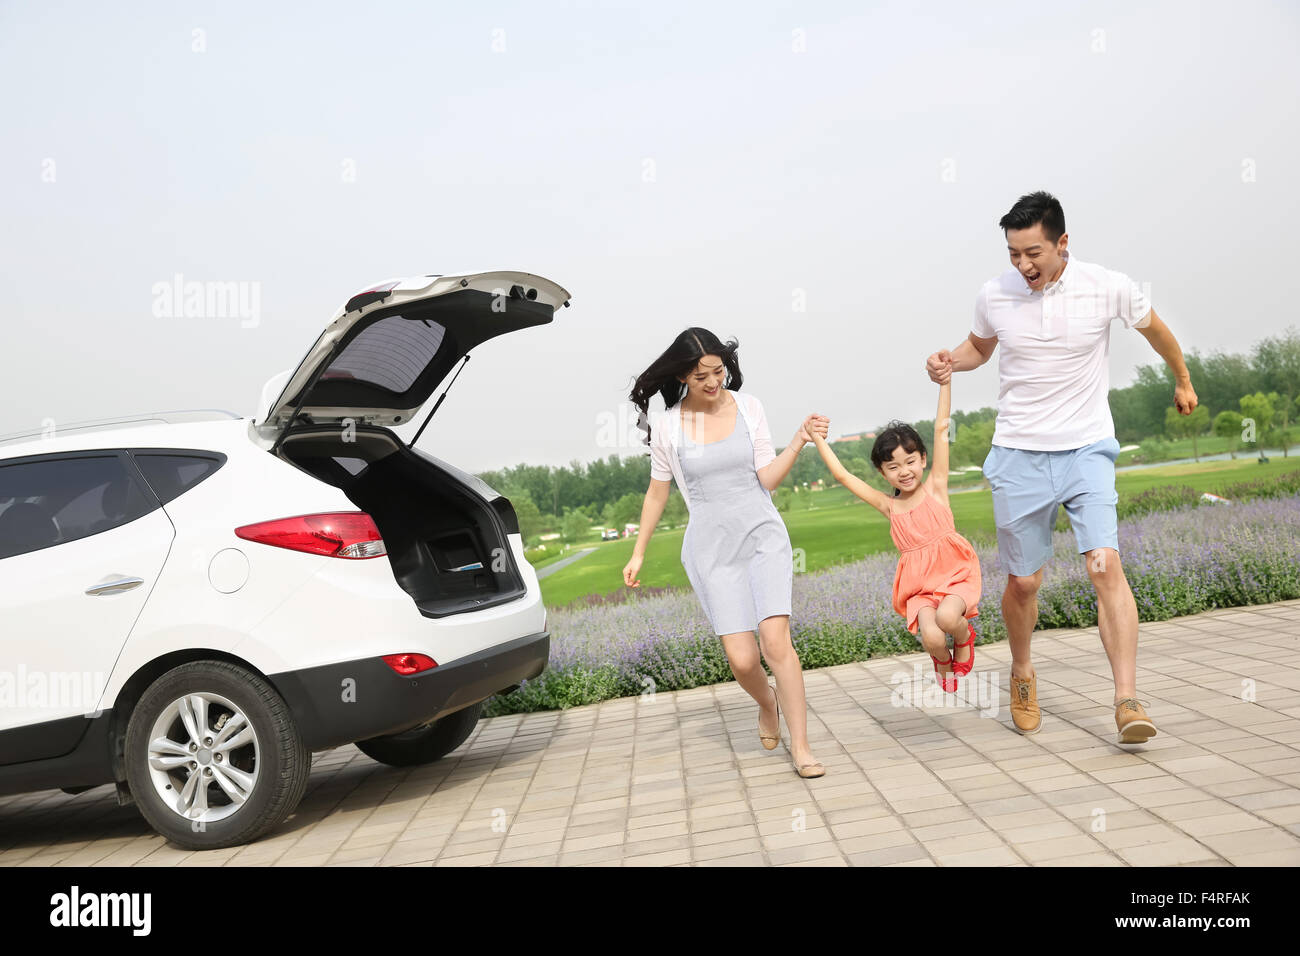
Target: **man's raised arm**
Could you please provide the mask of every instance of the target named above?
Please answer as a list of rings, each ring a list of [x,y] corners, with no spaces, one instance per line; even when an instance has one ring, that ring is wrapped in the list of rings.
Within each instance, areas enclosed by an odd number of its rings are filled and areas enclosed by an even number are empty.
[[[984,364],[991,356],[998,342],[996,337],[982,338],[971,332],[965,340],[952,350],[940,350],[927,358],[926,369],[932,381],[940,385],[948,383],[952,372],[972,370]]]

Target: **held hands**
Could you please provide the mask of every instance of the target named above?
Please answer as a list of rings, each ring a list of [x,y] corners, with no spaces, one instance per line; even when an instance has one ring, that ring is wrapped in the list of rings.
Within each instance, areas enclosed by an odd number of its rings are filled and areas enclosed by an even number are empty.
[[[951,352],[945,349],[934,353],[927,358],[926,369],[931,381],[940,385],[949,384],[953,368]]]
[[[814,433],[824,439],[828,436],[829,420],[826,416],[811,413],[802,423],[796,435],[796,440],[806,443],[814,443]]]

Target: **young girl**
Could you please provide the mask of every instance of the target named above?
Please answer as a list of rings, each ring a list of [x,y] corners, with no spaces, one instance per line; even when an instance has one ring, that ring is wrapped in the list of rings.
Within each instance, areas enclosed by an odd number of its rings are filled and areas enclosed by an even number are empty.
[[[893,608],[906,619],[908,630],[917,636],[934,662],[937,678],[944,691],[956,692],[957,677],[967,675],[973,667],[975,632],[968,619],[977,616],[981,587],[981,571],[978,557],[969,542],[956,531],[947,493],[949,444],[947,432],[951,384],[941,384],[935,423],[933,466],[928,479],[922,480],[926,465],[926,451],[922,439],[910,425],[892,421],[876,439],[871,453],[872,463],[894,490],[892,499],[847,471],[819,433],[812,436],[834,479],[889,518],[891,536],[900,553],[893,591]],[[947,636],[954,638],[953,654],[947,652]]]

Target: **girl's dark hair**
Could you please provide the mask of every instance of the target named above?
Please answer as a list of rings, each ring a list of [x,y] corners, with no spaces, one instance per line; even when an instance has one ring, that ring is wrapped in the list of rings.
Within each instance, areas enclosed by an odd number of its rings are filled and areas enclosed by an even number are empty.
[[[918,452],[924,456],[927,450],[921,437],[911,425],[897,421],[891,421],[879,434],[876,438],[871,451],[871,461],[874,467],[881,469],[884,463],[892,458],[894,450],[901,446],[907,454]]]
[[[738,341],[733,338],[723,343],[710,330],[692,326],[680,333],[669,347],[636,378],[629,400],[639,409],[638,427],[646,429],[645,444],[650,445],[650,427],[648,417],[649,400],[656,392],[662,397],[666,408],[673,408],[683,397],[688,388],[677,378],[691,373],[705,355],[717,355],[722,361],[727,373],[724,387],[730,390],[740,390],[743,380],[737,357]]]

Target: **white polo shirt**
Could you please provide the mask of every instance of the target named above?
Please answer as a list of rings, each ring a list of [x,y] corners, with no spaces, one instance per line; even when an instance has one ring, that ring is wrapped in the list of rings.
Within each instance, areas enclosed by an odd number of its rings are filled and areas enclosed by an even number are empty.
[[[998,339],[999,394],[993,444],[1011,448],[1051,451],[1077,448],[1115,435],[1108,399],[1109,384],[1108,367],[1110,323],[1118,317],[1128,329],[1144,327],[1150,322],[1150,303],[1141,289],[1127,275],[1081,261],[1067,253],[1065,268],[1058,280],[1039,291],[1032,290],[1014,267],[985,283],[977,296],[972,330],[977,337]]]

